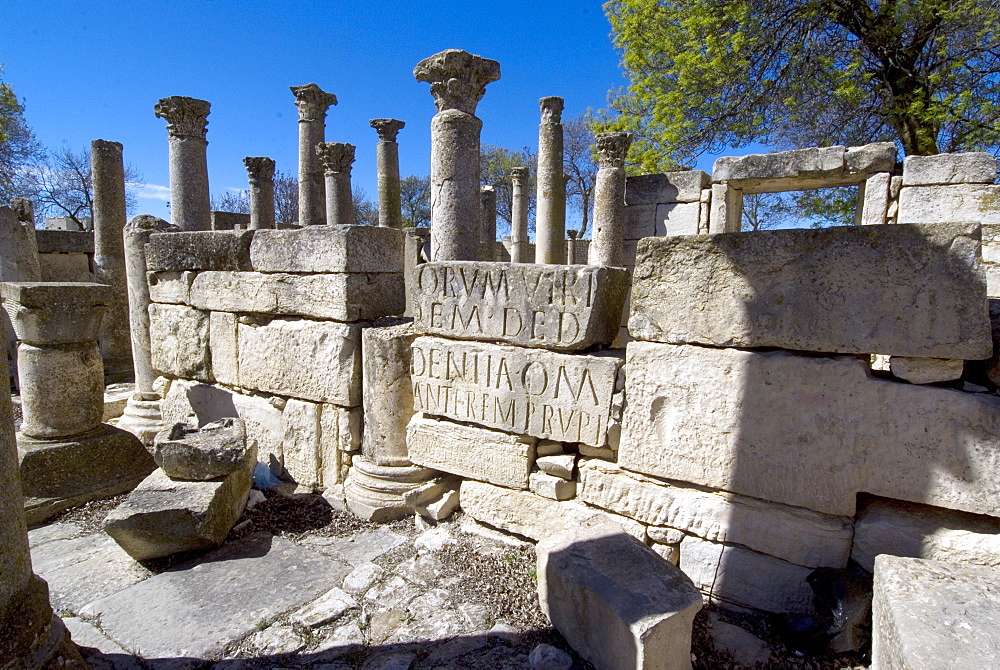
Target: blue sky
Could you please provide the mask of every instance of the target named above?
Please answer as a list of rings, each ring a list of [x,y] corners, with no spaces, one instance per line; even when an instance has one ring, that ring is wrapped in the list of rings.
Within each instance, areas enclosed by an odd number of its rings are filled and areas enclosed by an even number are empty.
[[[555,94],[566,99],[564,118],[606,105],[608,90],[625,84],[609,35],[610,29],[599,2],[561,0],[490,2],[439,0],[432,2],[306,2],[211,0],[104,2],[8,0],[3,5],[4,28],[0,51],[5,79],[25,102],[28,122],[43,145],[82,148],[97,138],[122,142],[126,161],[139,168],[148,184],[137,211],[167,217],[167,137],[164,121],[153,116],[153,105],[161,96],[186,95],[210,101],[208,164],[212,194],[247,186],[243,156],[271,156],[281,171],[296,173],[297,116],[289,86],[314,82],[340,99],[327,116],[327,139],[358,146],[353,178],[375,200],[375,133],[367,121],[381,116],[403,119],[407,125],[399,134],[401,173],[425,175],[429,172],[430,120],[435,111],[428,85],[414,80],[411,70],[419,60],[447,48],[460,48],[501,62],[502,79],[489,86],[476,114],[483,120],[482,142],[516,149],[537,144],[538,98]]]

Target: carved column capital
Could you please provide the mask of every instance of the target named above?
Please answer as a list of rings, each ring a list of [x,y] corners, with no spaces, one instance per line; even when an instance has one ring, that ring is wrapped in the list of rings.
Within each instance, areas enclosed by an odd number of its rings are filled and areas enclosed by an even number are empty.
[[[33,201],[26,197],[15,197],[10,200],[10,207],[15,211],[18,221],[25,223],[29,223],[34,226],[34,205]]]
[[[346,173],[350,173],[353,162],[355,162],[355,146],[347,143],[323,142],[316,145],[316,152],[324,166],[326,174]]]
[[[295,103],[298,109],[300,121],[323,121],[329,107],[337,104],[337,97],[333,94],[325,92],[314,83],[289,87],[295,96]]]
[[[206,101],[184,96],[171,96],[159,100],[154,107],[154,115],[166,120],[168,133],[174,137],[195,137],[201,139],[205,139],[207,131],[207,117],[210,112],[211,104]]]
[[[405,122],[399,120],[387,118],[371,119],[369,125],[377,131],[380,141],[387,142],[395,142],[399,130],[405,127]]]
[[[255,185],[262,181],[268,181],[273,179],[275,168],[275,161],[268,157],[245,157],[243,161],[248,173],[248,179],[251,184]]]
[[[564,108],[564,99],[556,96],[541,97],[539,101],[541,116],[541,124],[561,124],[561,115]]]
[[[596,135],[596,147],[600,167],[620,168],[624,166],[625,158],[634,136],[629,132],[609,132]]]
[[[512,184],[514,187],[523,186],[529,175],[529,167],[517,166],[510,169]]]
[[[500,65],[497,61],[470,54],[464,50],[448,49],[425,59],[418,63],[413,72],[417,81],[427,82],[431,84],[430,90],[435,99],[436,109],[440,112],[453,109],[474,115],[479,101],[485,93],[485,85],[500,79]]]

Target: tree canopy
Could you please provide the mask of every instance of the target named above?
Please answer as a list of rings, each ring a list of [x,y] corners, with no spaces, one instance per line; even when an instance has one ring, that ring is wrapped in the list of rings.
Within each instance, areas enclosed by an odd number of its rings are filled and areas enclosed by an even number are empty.
[[[930,154],[963,150],[996,150],[1000,143],[1000,9],[995,0],[610,0],[605,7],[630,85],[612,96],[611,108],[619,113],[607,125],[636,133],[628,163],[646,173],[675,168],[705,152],[757,142],[783,147],[865,143],[880,140],[896,140],[906,154]]]
[[[16,177],[20,168],[40,153],[40,146],[35,139],[34,135],[24,118],[24,105],[17,97],[10,85],[0,79],[0,202],[6,203],[8,199],[16,194]],[[4,70],[0,65],[0,76]]]

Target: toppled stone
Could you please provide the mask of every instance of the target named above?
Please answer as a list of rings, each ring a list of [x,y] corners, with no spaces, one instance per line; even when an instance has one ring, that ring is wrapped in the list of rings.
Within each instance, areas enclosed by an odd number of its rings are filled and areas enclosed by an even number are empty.
[[[965,152],[963,153],[950,153],[927,156],[910,155],[905,158],[903,163],[902,186],[973,183],[992,184],[996,181],[998,169],[997,159],[992,154],[984,152]]]
[[[547,644],[538,644],[531,652],[528,659],[531,670],[571,670],[573,663],[573,659],[569,654],[562,650]]]
[[[926,384],[950,381],[958,379],[962,376],[964,365],[964,360],[932,358],[919,358],[896,356],[891,356],[889,360],[890,371],[895,376],[915,384]]]
[[[544,612],[577,652],[601,670],[636,668],[690,669],[691,665],[692,622],[702,605],[702,598],[690,579],[647,547],[611,523],[582,526],[550,535],[536,546],[539,601]]]
[[[540,470],[550,475],[558,477],[565,480],[572,480],[576,458],[575,454],[558,454],[552,455],[540,456],[536,458],[535,463]]]
[[[559,501],[564,500],[568,500],[575,497],[577,488],[576,483],[568,480],[539,471],[531,473],[529,480],[529,487],[532,492],[543,497]]]
[[[207,424],[199,428],[183,423],[176,423],[162,431],[154,439],[153,457],[167,476],[173,479],[204,481],[226,476],[241,466],[247,454],[246,430],[243,421],[237,418],[225,418]]]
[[[709,616],[708,630],[715,648],[725,653],[742,667],[750,668],[765,667],[770,659],[771,651],[767,644],[758,637],[741,627],[721,620],[716,612],[711,612]]]
[[[393,228],[372,226],[309,226],[298,230],[258,230],[249,248],[253,269],[258,272],[314,273],[401,273],[404,254],[404,232]]]
[[[351,573],[346,576],[342,585],[344,591],[357,595],[365,593],[374,585],[386,577],[388,573],[382,568],[374,563],[368,562],[357,566]]]
[[[232,271],[247,271],[252,269],[250,249],[254,231],[180,231],[152,234],[146,248],[147,269],[152,272],[199,270]]]

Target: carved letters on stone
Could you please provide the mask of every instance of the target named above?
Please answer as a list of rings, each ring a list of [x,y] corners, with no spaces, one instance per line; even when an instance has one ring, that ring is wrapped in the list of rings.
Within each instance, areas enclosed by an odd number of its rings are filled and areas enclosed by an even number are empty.
[[[206,101],[184,96],[171,96],[158,101],[154,107],[154,115],[166,120],[168,133],[174,137],[193,137],[205,139],[207,132],[207,117],[210,112],[210,103]]]

